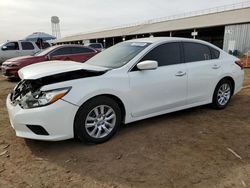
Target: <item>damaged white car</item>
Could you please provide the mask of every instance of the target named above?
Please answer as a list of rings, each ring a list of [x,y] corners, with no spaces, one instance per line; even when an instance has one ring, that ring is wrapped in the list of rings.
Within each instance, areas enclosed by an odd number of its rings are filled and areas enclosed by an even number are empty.
[[[94,143],[101,143],[111,138],[116,132],[122,123],[128,123],[147,118],[167,113],[210,103],[217,109],[224,109],[228,104],[232,96],[241,90],[244,76],[243,66],[240,60],[219,49],[213,45],[203,41],[178,38],[145,38],[122,42],[100,53],[83,64],[74,62],[48,62],[31,65],[20,70],[19,75],[22,80],[14,89],[7,99],[7,104],[11,125],[15,130],[17,136],[32,139],[53,141],[69,139],[74,137]]]

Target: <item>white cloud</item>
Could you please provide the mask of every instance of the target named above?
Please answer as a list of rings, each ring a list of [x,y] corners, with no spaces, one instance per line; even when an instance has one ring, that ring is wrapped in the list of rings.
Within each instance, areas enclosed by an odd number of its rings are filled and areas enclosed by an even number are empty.
[[[211,8],[212,7],[241,2],[243,0],[212,0],[208,1],[204,0],[189,0],[191,1],[181,0],[172,1],[168,0],[128,0],[124,1],[112,0],[70,0],[39,0],[0,0],[0,43],[8,39],[21,39],[35,31],[43,31],[49,33],[51,33],[50,17],[54,15],[59,16],[61,23],[61,30],[62,36],[103,28],[105,28],[137,22],[150,19],[188,12],[196,10]]]

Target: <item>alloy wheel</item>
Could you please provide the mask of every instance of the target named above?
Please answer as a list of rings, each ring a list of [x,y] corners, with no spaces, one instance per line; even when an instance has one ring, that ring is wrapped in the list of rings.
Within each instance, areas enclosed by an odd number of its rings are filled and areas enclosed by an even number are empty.
[[[231,96],[231,88],[229,84],[227,83],[223,83],[225,84],[222,84],[218,91],[217,98],[218,103],[222,106],[226,105],[229,101]]]
[[[100,105],[91,110],[88,114],[85,123],[85,128],[88,134],[93,138],[103,138],[110,134],[114,127],[115,127],[116,121],[116,116],[115,112],[110,106],[106,105]]]

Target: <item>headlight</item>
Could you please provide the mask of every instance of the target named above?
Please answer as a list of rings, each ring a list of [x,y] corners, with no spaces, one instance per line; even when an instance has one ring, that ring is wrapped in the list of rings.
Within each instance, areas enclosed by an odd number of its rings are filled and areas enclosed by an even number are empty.
[[[7,67],[17,67],[17,65],[15,64],[6,64]]]
[[[38,91],[33,93],[31,92],[27,93],[20,101],[20,104],[22,108],[26,109],[40,107],[48,105],[53,103],[60,99],[64,96],[70,91],[71,87],[67,87],[69,88],[64,88],[47,91]]]

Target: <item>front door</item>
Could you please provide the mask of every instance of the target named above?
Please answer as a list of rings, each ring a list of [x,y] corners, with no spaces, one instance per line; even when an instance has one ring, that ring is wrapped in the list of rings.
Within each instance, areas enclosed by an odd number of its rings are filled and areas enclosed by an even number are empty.
[[[2,48],[2,55],[1,53],[2,58],[4,61],[8,59],[20,56],[20,48],[18,42],[9,42],[5,44]]]
[[[158,113],[184,106],[186,105],[187,89],[187,73],[186,66],[181,58],[180,43],[167,43],[158,46],[149,52],[140,62],[147,60],[152,60],[157,61],[159,67],[155,70],[138,70],[135,66],[129,73],[131,95],[130,97],[132,105],[132,117],[140,117]]]

